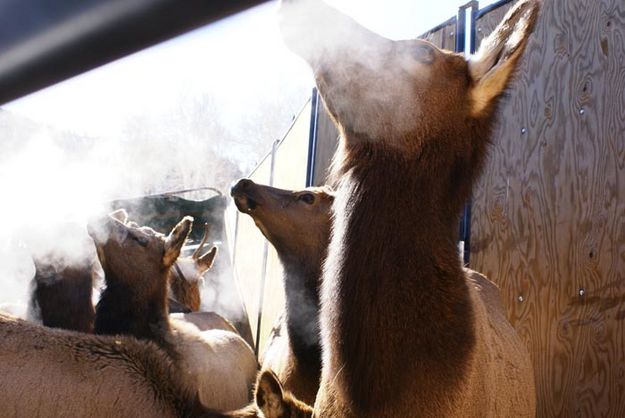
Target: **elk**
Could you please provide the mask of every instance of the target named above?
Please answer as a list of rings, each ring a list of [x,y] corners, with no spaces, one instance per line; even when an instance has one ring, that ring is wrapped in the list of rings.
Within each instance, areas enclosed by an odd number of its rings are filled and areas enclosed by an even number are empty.
[[[228,412],[212,412],[202,415],[203,418],[307,418],[312,417],[312,408],[308,405],[295,398],[290,392],[285,391],[278,377],[271,370],[263,370],[259,374],[255,387],[254,396],[254,403],[247,407],[236,411]]]
[[[200,255],[208,238],[210,230],[208,223],[204,225],[204,234],[200,243],[196,249],[190,257],[182,257],[177,260],[171,272],[169,297],[170,301],[169,304],[171,313],[182,312],[184,313],[200,311],[201,306],[200,285],[203,280],[203,274],[210,269],[216,254],[217,248],[213,246],[205,255]],[[172,302],[179,306],[178,310],[172,309]]]
[[[251,348],[237,333],[221,330],[198,331],[197,327],[182,321],[169,320],[167,306],[168,275],[191,228],[193,218],[185,217],[167,237],[147,227],[140,227],[128,222],[125,211],[119,210],[101,220],[90,223],[88,227],[90,236],[94,239],[99,260],[104,271],[106,285],[96,309],[95,333],[107,335],[128,335],[154,342],[168,353],[176,362],[189,387],[196,388],[200,402],[206,407],[227,410],[239,408],[248,403],[257,368],[257,364]]]
[[[32,281],[32,293],[29,308],[29,317],[47,326],[90,333],[93,332],[93,324],[95,317],[95,311],[92,301],[94,267],[97,260],[84,260],[80,263],[70,263],[51,252],[42,256],[33,257],[35,268],[35,275]],[[195,315],[189,313],[199,311],[201,302],[199,285],[202,279],[202,274],[210,268],[216,253],[216,246],[200,257],[198,251],[201,247],[190,257],[179,257],[171,272],[170,286],[168,290],[169,300],[168,304],[169,310],[178,319],[198,322],[202,322],[204,329],[211,329],[212,324],[222,329],[225,325],[212,313],[199,313]],[[201,318],[206,314],[211,315],[205,320]],[[185,315],[176,315],[181,312]]]
[[[208,410],[199,403],[192,387],[187,386],[174,361],[167,353],[152,342],[125,336],[98,336],[64,330],[46,328],[0,312],[0,403],[3,409],[3,415],[15,417],[52,416],[110,417],[115,416],[158,417],[172,417],[193,416],[209,418],[229,417],[250,418],[312,417],[312,408],[296,399],[284,389],[275,375],[267,370],[259,374],[254,395],[255,403],[245,408],[231,412],[219,412]]]
[[[152,417],[156,416],[169,417],[189,416],[198,409],[193,388],[188,386],[169,355],[152,342],[139,340],[126,336],[98,336],[58,329],[47,328],[0,313],[0,401],[3,416],[20,417],[49,416],[104,417],[119,416]]]
[[[269,343],[262,356],[262,368],[275,371],[285,387],[303,401],[313,404],[318,390],[321,370],[321,349],[319,337],[319,289],[322,263],[325,258],[329,241],[331,221],[330,214],[334,196],[328,187],[314,187],[296,191],[284,190],[257,184],[247,179],[242,179],[232,188],[231,193],[238,210],[251,216],[259,229],[274,247],[283,266],[284,275],[283,279],[286,301],[285,312],[272,332]]]
[[[458,216],[484,163],[500,98],[507,87],[526,46],[538,14],[539,0],[519,0],[471,59],[441,50],[423,40],[392,41],[365,29],[354,20],[318,0],[283,0],[281,6],[281,30],[286,44],[310,65],[325,105],[342,135],[331,173],[337,187],[333,210],[333,229],[322,275],[320,323],[323,363],[320,387],[314,406],[315,417],[534,416],[536,403],[533,371],[528,352],[505,317],[493,314],[462,268],[456,246]]]
[[[32,291],[29,309],[31,318],[40,321],[45,326],[89,333],[93,332],[95,313],[92,301],[93,281],[92,264],[86,261],[73,263],[65,261],[61,255],[53,251],[44,255],[32,256],[35,267],[35,275],[31,283]]]
[[[99,277],[101,270],[96,258],[69,257],[61,251],[49,251],[32,255],[35,268],[35,275],[32,282],[32,293],[29,309],[29,319],[39,322],[46,326],[91,333],[94,325],[95,311],[92,301],[94,278]],[[230,322],[214,312],[199,312],[201,302],[200,289],[203,274],[211,268],[217,249],[213,247],[203,255],[201,254],[209,234],[209,226],[205,223],[205,233],[200,244],[190,257],[178,257],[171,272],[168,293],[168,302],[169,312],[173,312],[172,319],[181,320],[195,324],[200,330],[219,329],[236,331]]]
[[[204,233],[203,238],[191,257],[179,257],[171,271],[169,298],[169,312],[175,314],[182,314],[175,317],[195,324],[200,330],[213,329],[227,329],[231,325],[235,327],[237,333],[253,348],[254,343],[245,307],[240,305],[237,314],[229,316],[228,320],[213,312],[199,312],[201,308],[201,294],[200,289],[205,274],[211,267],[218,248],[214,247],[203,255],[201,254],[208,239],[210,230],[207,222],[204,226]]]

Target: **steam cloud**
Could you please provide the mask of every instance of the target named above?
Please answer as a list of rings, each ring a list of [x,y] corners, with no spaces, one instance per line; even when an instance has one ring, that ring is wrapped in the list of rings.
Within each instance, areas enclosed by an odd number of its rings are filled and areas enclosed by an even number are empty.
[[[212,186],[227,194],[230,183],[248,173],[269,149],[273,141],[282,136],[310,93],[309,72],[288,53],[280,41],[275,21],[275,5],[257,10],[227,26],[220,24],[174,41],[158,49],[148,50],[70,81],[30,99],[31,108],[40,108],[36,118],[15,104],[0,110],[0,188],[4,197],[0,212],[4,222],[0,230],[0,308],[22,316],[29,299],[29,283],[35,273],[31,255],[55,254],[50,260],[69,264],[82,263],[95,256],[94,246],[86,231],[86,220],[108,212],[110,200],[146,195],[166,191]],[[239,295],[226,295],[212,276],[205,286],[203,305],[225,305]],[[210,197],[212,192],[197,192],[182,197],[199,200]],[[302,75],[291,79],[285,84],[285,73]],[[90,130],[92,125],[101,129]]]

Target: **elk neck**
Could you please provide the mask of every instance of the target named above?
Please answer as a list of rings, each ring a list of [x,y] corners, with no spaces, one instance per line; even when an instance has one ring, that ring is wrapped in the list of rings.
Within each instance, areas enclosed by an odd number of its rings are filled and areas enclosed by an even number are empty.
[[[331,381],[341,381],[340,388],[348,402],[356,411],[365,412],[383,408],[395,399],[402,399],[401,392],[416,394],[415,404],[433,402],[459,385],[468,366],[474,344],[473,312],[457,248],[458,218],[464,196],[457,196],[461,191],[470,189],[470,185],[457,186],[454,170],[448,170],[454,156],[440,156],[440,150],[424,148],[419,155],[412,158],[398,149],[365,141],[343,150],[345,160],[338,164],[339,189],[334,203],[335,223],[323,276],[321,317],[324,360],[333,376],[323,376]]]
[[[284,274],[284,282],[286,305],[286,322],[289,338],[289,343],[292,351],[302,366],[310,365],[318,373],[321,367],[321,352],[319,330],[319,285],[321,273],[321,262],[325,257],[326,246],[321,250],[322,254],[311,254],[305,253],[297,254],[292,250],[284,250],[280,245],[276,245],[277,252],[283,266]]]
[[[168,338],[170,331],[167,313],[168,309],[167,302],[167,280],[161,280],[156,288],[150,294],[146,294],[143,288],[127,280],[120,280],[115,273],[105,270],[106,287],[101,296],[96,308],[95,333],[100,334],[114,335],[118,334],[129,335],[153,341],[163,348],[170,354],[176,354]],[[154,277],[146,280],[156,280]],[[167,271],[161,274],[168,275]]]

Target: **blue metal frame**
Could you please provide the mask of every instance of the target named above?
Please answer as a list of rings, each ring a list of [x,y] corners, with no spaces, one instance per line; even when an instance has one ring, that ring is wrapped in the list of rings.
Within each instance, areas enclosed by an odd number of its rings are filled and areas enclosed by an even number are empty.
[[[307,161],[306,183],[305,186],[308,187],[312,186],[314,181],[317,143],[317,131],[319,112],[319,97],[317,89],[313,87],[311,99],[311,118],[309,136],[308,156]]]
[[[469,53],[474,53],[476,48],[476,23],[479,7],[479,2],[474,0],[464,5],[459,7],[457,22],[456,47],[456,52],[465,52],[467,27],[466,16],[467,9],[471,9],[470,14],[471,23],[470,32]],[[471,232],[471,211],[472,203],[470,198],[464,208],[459,227],[459,240],[464,242],[463,255],[463,261],[464,265],[469,265],[470,260]]]

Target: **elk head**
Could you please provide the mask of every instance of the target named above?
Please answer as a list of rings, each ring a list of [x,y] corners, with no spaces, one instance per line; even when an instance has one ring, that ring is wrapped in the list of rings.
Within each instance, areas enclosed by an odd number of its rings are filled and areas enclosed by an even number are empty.
[[[467,60],[462,55],[441,50],[429,42],[417,39],[396,41],[387,39],[368,30],[349,17],[319,0],[282,0],[280,17],[282,34],[287,46],[306,61],[312,69],[321,95],[343,138],[341,151],[345,157],[364,144],[369,145],[365,154],[371,156],[383,145],[385,152],[394,152],[409,161],[427,161],[433,173],[444,181],[452,176],[473,179],[482,162],[498,100],[506,88],[524,50],[538,14],[540,0],[521,0],[511,9],[502,22],[484,42],[476,55]],[[465,187],[463,200],[469,191]]]
[[[309,406],[293,397],[289,392],[285,391],[276,375],[271,370],[263,370],[260,374],[257,380],[255,391],[255,406],[262,412],[262,416],[266,418],[305,418],[312,417],[312,408]]]
[[[98,256],[106,277],[107,285],[112,281],[119,282],[148,296],[152,296],[156,292],[164,292],[169,270],[179,256],[182,247],[191,229],[193,220],[190,216],[182,219],[173,229],[168,236],[159,233],[148,227],[140,227],[133,223],[128,221],[127,214],[124,210],[120,209],[99,220],[90,222],[88,226],[88,231],[95,243]]]
[[[281,253],[303,255],[307,256],[320,254],[328,245],[331,217],[331,209],[334,198],[333,192],[329,188],[323,187],[313,187],[295,191],[285,190],[263,185],[259,185],[248,179],[241,179],[231,190],[231,194],[239,211],[250,215],[263,234],[276,248]]]

